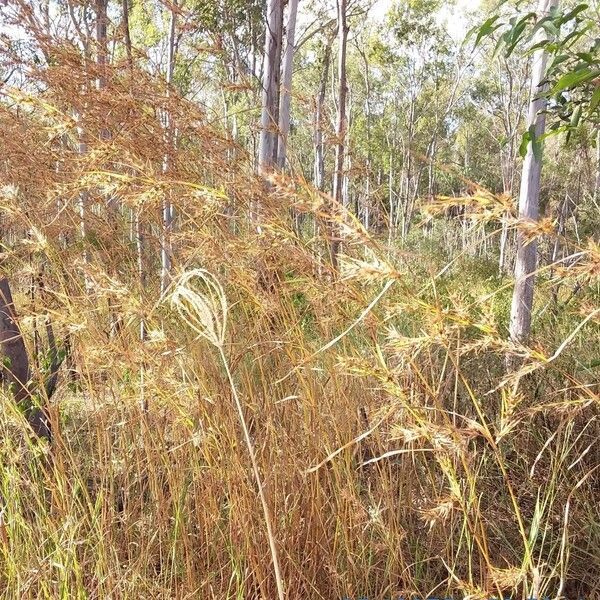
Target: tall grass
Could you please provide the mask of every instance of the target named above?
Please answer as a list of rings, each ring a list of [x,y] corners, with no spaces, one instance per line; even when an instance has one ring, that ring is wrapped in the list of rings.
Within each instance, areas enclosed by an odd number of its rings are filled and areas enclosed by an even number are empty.
[[[331,272],[322,238],[311,237],[315,221],[323,232],[332,217],[327,200],[301,181],[275,178],[268,189],[252,175],[245,154],[186,102],[171,99],[182,143],[169,176],[163,174],[160,123],[151,105],[161,97],[141,73],[134,104],[128,86],[114,74],[111,93],[89,98],[86,130],[100,132],[110,114],[115,133],[109,142],[91,134],[88,155],[75,154],[67,105],[79,83],[69,83],[61,69],[76,59],[67,54],[43,75],[49,90],[44,99],[5,95],[0,122],[6,134],[6,167],[2,173],[6,263],[31,355],[37,320],[50,315],[63,348],[70,350],[50,410],[56,436],[51,449],[30,439],[23,418],[7,396],[0,405],[0,497],[0,586],[4,598],[264,598],[323,599],[409,595],[596,597],[600,596],[600,530],[598,424],[598,245],[568,242],[578,261],[539,271],[535,334],[528,348],[506,342],[506,308],[511,282],[488,274],[469,251],[430,252],[435,237],[402,249],[384,247],[348,215],[334,215],[343,225],[345,254],[339,274]],[[217,300],[196,311],[193,329],[175,308],[186,305],[185,287],[174,284],[176,307],[160,296],[157,270],[160,201],[167,189],[176,205],[175,263],[179,276],[208,269],[218,281]],[[491,196],[469,198],[475,240],[492,237],[498,226]],[[137,213],[146,234],[143,259],[148,280],[140,282],[132,222]],[[88,237],[78,239],[77,203],[82,189],[90,194]],[[245,218],[254,202],[260,202],[260,232]],[[227,298],[227,329],[212,318],[224,311],[220,298]],[[27,292],[41,271],[45,294]],[[518,357],[519,370],[506,374],[506,355]],[[299,234],[288,215],[291,207],[304,225]],[[429,236],[453,226],[444,216]],[[119,200],[116,210],[106,206],[107,194]],[[43,348],[34,377],[43,377]],[[547,223],[539,235],[554,236]]]

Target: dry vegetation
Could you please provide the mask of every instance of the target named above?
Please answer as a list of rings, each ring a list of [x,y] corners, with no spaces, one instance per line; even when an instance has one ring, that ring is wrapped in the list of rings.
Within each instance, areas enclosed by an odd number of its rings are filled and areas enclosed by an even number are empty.
[[[31,357],[38,348],[35,377],[44,378],[43,322],[50,316],[62,349],[68,353],[50,409],[55,437],[51,448],[28,437],[24,420],[8,397],[2,401],[0,583],[4,598],[275,598],[277,592],[264,516],[235,404],[238,393],[264,485],[287,598],[387,597],[412,594],[480,598],[503,594],[600,597],[600,483],[598,437],[598,282],[600,250],[593,242],[568,242],[582,255],[575,267],[540,272],[539,303],[548,305],[530,349],[506,342],[505,322],[510,284],[475,272],[472,257],[457,254],[452,260],[419,246],[388,250],[338,210],[345,252],[340,276],[332,272],[321,233],[328,227],[329,202],[301,181],[276,178],[267,185],[253,175],[248,156],[191,104],[172,96],[169,102],[180,135],[169,174],[162,174],[163,155],[170,152],[158,114],[165,100],[164,88],[144,74],[116,66],[104,91],[93,90],[94,69],[75,53],[52,46],[55,67],[31,73],[31,96],[5,87],[1,90],[3,268],[10,276]],[[165,194],[172,198],[178,218],[173,244],[177,274],[205,267],[223,287],[228,309],[222,360],[217,347],[188,326],[170,300],[179,280],[161,297],[158,279],[160,205]],[[494,199],[480,191],[470,201],[471,227],[491,229],[500,210],[491,209]],[[221,316],[221,308],[186,306],[205,328]],[[72,108],[79,104],[88,150],[82,155]],[[89,209],[86,236],[81,240],[78,207],[83,193]],[[451,219],[438,216],[429,237],[455,225]],[[141,275],[135,233],[136,214],[143,234]],[[506,377],[506,356],[517,356],[521,370]],[[259,231],[247,217],[252,206],[259,206]]]

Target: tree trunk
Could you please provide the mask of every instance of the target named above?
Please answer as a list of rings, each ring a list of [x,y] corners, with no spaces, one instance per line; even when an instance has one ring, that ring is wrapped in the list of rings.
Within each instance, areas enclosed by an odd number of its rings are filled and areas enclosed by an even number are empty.
[[[79,226],[80,236],[83,247],[83,261],[86,266],[90,264],[90,255],[87,246],[87,213],[89,201],[89,193],[87,189],[80,189],[78,196],[77,205],[79,216]],[[86,140],[86,134],[83,125],[83,116],[82,112],[77,112],[75,116],[77,136],[77,148],[79,156],[85,156],[88,152],[88,146]],[[84,275],[85,287],[87,292],[91,291],[92,287],[87,270],[85,270]]]
[[[147,278],[144,258],[146,253],[146,236],[144,227],[141,218],[141,208],[137,207],[132,209],[133,231],[133,237],[135,241],[138,276],[141,291],[144,291],[147,283]],[[129,22],[129,0],[122,0],[123,30],[123,34],[128,66],[132,76],[131,84],[133,87],[133,56]],[[140,340],[143,342],[146,338],[146,332],[145,323],[142,317],[140,320]]]
[[[338,0],[338,75],[339,79],[338,94],[338,110],[336,124],[336,140],[335,161],[333,185],[333,199],[338,206],[342,202],[344,155],[346,130],[347,126],[346,111],[347,80],[346,73],[346,61],[348,30],[347,17],[347,0]],[[340,249],[339,229],[334,222],[331,246],[332,264],[337,267],[337,259]]]
[[[366,168],[365,195],[362,204],[362,221],[365,228],[368,232],[369,227],[370,215],[371,173],[372,154],[371,141],[371,91],[369,67],[369,62],[366,53],[361,52],[364,64],[364,78],[366,94],[365,101],[366,123],[366,143],[367,147]]]
[[[96,39],[97,49],[96,47],[97,57],[96,61],[99,72],[97,83],[97,88],[100,90],[106,87],[107,42],[107,21],[108,23],[107,8],[108,0],[96,0]]]
[[[393,152],[390,152],[389,161],[388,188],[389,219],[388,230],[388,244],[391,249],[392,242],[395,238],[395,233],[396,213],[394,205],[394,195],[393,191],[394,175],[393,168],[394,170],[394,162]]]
[[[287,145],[290,126],[290,107],[292,83],[293,65],[293,61],[295,49],[295,34],[297,10],[299,0],[289,0],[288,11],[288,18],[286,30],[286,46],[283,58],[282,89],[280,96],[279,121],[279,137],[277,151],[277,164],[280,169],[284,169],[286,162]]]
[[[352,166],[352,159],[350,152],[349,144],[345,142],[344,149],[342,189],[342,204],[347,210],[351,205],[350,182],[350,173]],[[346,126],[344,135],[345,139],[349,137],[352,126],[352,88],[348,86],[347,101],[348,107],[346,121]]]
[[[545,129],[545,114],[546,100],[538,95],[545,89],[544,79],[546,72],[547,55],[544,49],[539,49],[534,53],[532,69],[529,110],[527,128],[533,127],[535,139],[529,142],[522,172],[519,201],[519,220],[537,221],[539,216],[539,198],[542,163],[541,144],[538,151],[534,152],[534,144],[540,144],[539,139]],[[534,276],[537,258],[537,243],[535,239],[528,243],[522,232],[518,232],[517,243],[517,254],[515,268],[515,285],[512,299],[509,334],[512,340],[521,343],[527,342],[531,327],[534,288]],[[540,0],[538,8],[538,19],[545,17],[551,9],[557,6],[559,0]],[[536,37],[538,42],[545,38],[545,32],[541,27]]]
[[[17,322],[17,317],[8,279],[4,276],[0,276],[0,348],[3,356],[1,372],[4,382],[9,384],[12,388],[15,400],[25,411],[26,417],[33,431],[37,437],[50,438],[50,426],[47,418],[43,410],[33,404],[33,400],[29,388],[30,371],[28,358],[23,338]]]
[[[595,178],[594,195],[594,199],[597,203],[600,192],[600,127],[598,127],[596,133],[596,171]]]
[[[283,26],[283,0],[269,0],[267,6],[267,20],[265,36],[262,89],[262,103],[260,133],[258,157],[258,174],[267,175],[271,172],[277,156],[279,97],[281,53]]]
[[[170,282],[172,263],[172,245],[173,209],[169,190],[163,200],[162,215],[163,227],[161,249],[161,293],[164,293]],[[177,1],[171,10],[170,18],[168,48],[168,60],[166,76],[167,91],[167,104],[171,96],[171,87],[173,82],[176,54],[176,35]],[[167,147],[163,160],[163,174],[167,174],[171,167],[171,147],[174,142],[173,125],[169,108],[168,106],[165,115],[165,136]]]
[[[323,136],[323,114],[325,101],[327,82],[331,57],[331,47],[333,40],[329,39],[324,50],[323,65],[319,89],[316,99],[314,129],[314,143],[315,153],[314,176],[314,184],[317,189],[324,192],[325,178],[325,166]]]
[[[98,76],[96,82],[96,88],[100,91],[106,89],[107,79],[106,69],[108,52],[107,45],[107,29],[108,19],[107,10],[108,0],[96,0],[96,64],[98,68]],[[109,129],[103,125],[100,131],[100,138],[104,141],[110,140],[111,134]],[[107,200],[107,205],[110,210],[115,208],[114,198],[109,197]]]
[[[106,69],[108,52],[107,43],[108,16],[107,12],[108,8],[108,0],[96,0],[96,64],[98,68],[98,76],[96,82],[97,91],[105,90],[107,83],[107,76]],[[114,299],[109,295],[107,299],[108,305],[109,315],[111,323],[110,328],[112,338],[122,330],[122,323],[120,318],[113,309]],[[115,196],[108,194],[106,197],[106,206],[109,213],[109,218],[110,222],[113,226],[113,236],[118,237],[118,229],[116,225],[117,219],[116,209],[118,205]],[[111,138],[111,132],[104,122],[100,130],[100,138],[105,142],[109,142]]]
[[[402,210],[402,228],[401,233],[402,241],[406,239],[410,231],[412,219],[413,207],[413,199],[418,195],[418,181],[413,172],[414,168],[413,161],[413,149],[416,127],[416,99],[413,93],[411,94],[409,103],[407,137],[406,143],[404,149],[403,163],[404,179],[403,185],[404,189],[401,198],[402,207],[397,210]]]
[[[505,268],[509,234],[508,220],[510,216],[510,212],[507,211],[504,215],[502,222],[499,246],[499,275],[502,276],[504,272]]]
[[[132,42],[131,41],[129,19],[129,0],[122,0],[123,29],[124,40],[125,46],[128,65],[131,70],[133,66]]]

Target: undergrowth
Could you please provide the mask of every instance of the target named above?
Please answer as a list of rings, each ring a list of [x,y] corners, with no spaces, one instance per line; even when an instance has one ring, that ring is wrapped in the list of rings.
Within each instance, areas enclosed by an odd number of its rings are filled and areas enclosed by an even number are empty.
[[[46,94],[30,96],[4,89],[0,115],[5,151],[2,184],[4,270],[10,277],[30,354],[42,322],[50,316],[65,353],[59,388],[49,407],[54,433],[52,448],[30,439],[23,418],[7,396],[0,405],[1,498],[0,583],[4,598],[273,598],[277,595],[270,536],[278,553],[285,598],[391,597],[411,594],[481,598],[492,596],[600,596],[600,485],[598,437],[599,248],[591,241],[570,246],[580,253],[576,262],[539,271],[534,338],[527,348],[506,341],[511,280],[477,254],[480,242],[499,233],[498,214],[476,196],[469,200],[471,250],[435,249],[435,233],[455,222],[437,215],[433,234],[415,229],[424,241],[391,249],[301,180],[278,177],[267,183],[253,176],[247,156],[196,108],[174,96],[168,101],[181,138],[170,173],[160,171],[165,149],[157,104],[164,96],[141,72],[135,90],[115,72],[106,91],[89,90],[85,119],[89,153],[75,153],[76,133],[68,108],[83,82],[65,77],[64,68],[80,73],[75,57],[67,52],[53,67],[34,75],[44,80]],[[223,289],[229,320],[217,347],[186,324],[170,300],[192,269],[206,269]],[[169,193],[176,209],[173,285],[161,296],[157,271],[160,242],[160,202]],[[339,273],[333,272],[323,238],[332,218],[342,223],[344,255]],[[80,238],[78,204],[84,190],[90,217],[86,237]],[[134,216],[145,233],[140,270]],[[256,479],[271,516],[272,536],[268,535]],[[506,356],[517,356],[520,368],[506,374]],[[298,233],[290,213],[310,224]],[[97,133],[105,127],[115,132],[108,141]],[[256,455],[257,473],[253,474],[248,445]],[[258,225],[246,216],[258,205]]]

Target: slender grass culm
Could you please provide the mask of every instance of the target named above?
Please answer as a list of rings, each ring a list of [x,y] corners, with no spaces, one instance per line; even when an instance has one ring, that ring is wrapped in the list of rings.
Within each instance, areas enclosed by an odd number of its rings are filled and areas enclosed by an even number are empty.
[[[251,463],[252,469],[264,515],[279,600],[284,600],[285,595],[271,515],[257,461],[256,454],[242,406],[224,349],[228,307],[224,291],[219,281],[206,269],[194,269],[182,274],[177,282],[171,295],[171,302],[187,325],[201,337],[205,338],[217,349],[225,370],[235,403]]]

